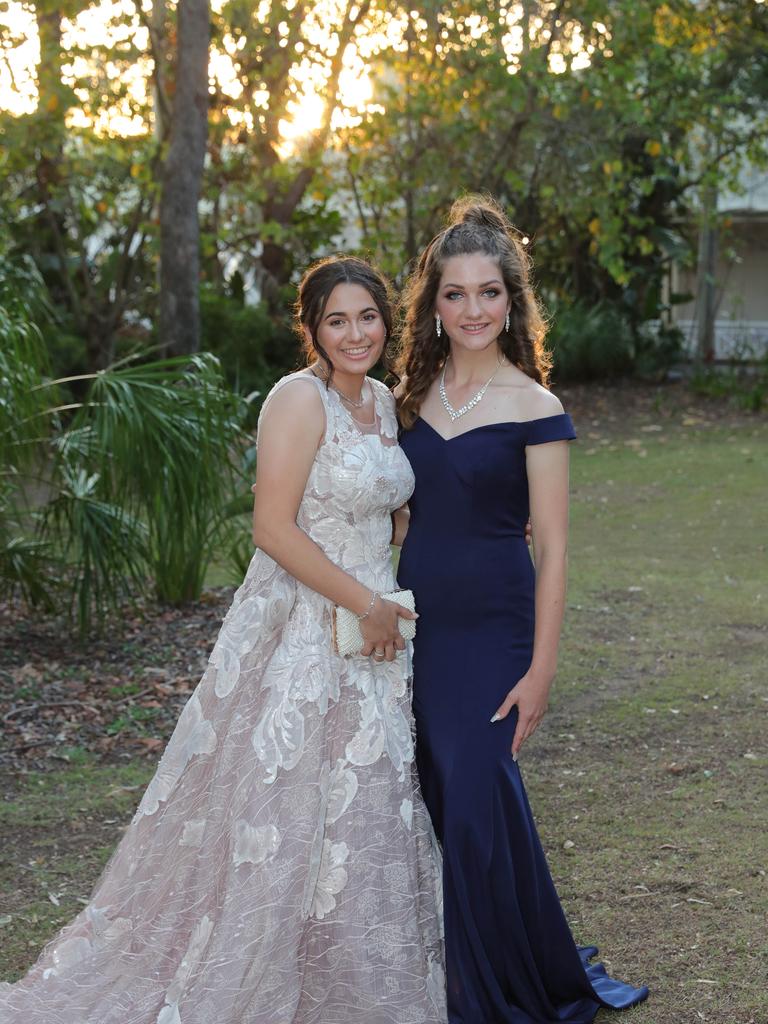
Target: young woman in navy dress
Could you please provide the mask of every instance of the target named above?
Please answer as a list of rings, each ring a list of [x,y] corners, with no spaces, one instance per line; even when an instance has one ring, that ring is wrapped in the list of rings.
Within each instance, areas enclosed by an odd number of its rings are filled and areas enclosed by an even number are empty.
[[[601,964],[588,962],[598,950],[575,946],[546,864],[517,763],[519,752],[544,716],[555,671],[565,598],[568,506],[568,441],[576,436],[570,418],[547,386],[549,359],[543,345],[545,326],[528,280],[527,257],[502,211],[492,202],[469,197],[455,204],[449,225],[427,246],[408,285],[397,393],[403,448],[416,474],[407,527],[403,513],[396,516],[396,541],[404,535],[398,584],[414,591],[420,617],[414,648],[414,709],[417,732],[417,760],[422,789],[442,849],[449,1024],[591,1023],[599,1007],[625,1008],[644,1000],[648,991],[611,979]],[[525,523],[531,514],[535,570],[525,543]]]

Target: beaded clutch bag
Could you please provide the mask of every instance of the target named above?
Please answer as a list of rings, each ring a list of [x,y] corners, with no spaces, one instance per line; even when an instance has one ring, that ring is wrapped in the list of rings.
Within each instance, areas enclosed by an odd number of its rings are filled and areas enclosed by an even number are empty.
[[[336,605],[334,609],[333,622],[333,634],[334,644],[339,654],[343,656],[359,655],[364,645],[364,640],[357,615],[348,609]],[[409,590],[402,590],[379,595],[382,599],[396,602],[411,611],[415,611],[414,594]],[[416,631],[416,621],[399,616],[398,621],[400,634],[406,641],[414,639]]]

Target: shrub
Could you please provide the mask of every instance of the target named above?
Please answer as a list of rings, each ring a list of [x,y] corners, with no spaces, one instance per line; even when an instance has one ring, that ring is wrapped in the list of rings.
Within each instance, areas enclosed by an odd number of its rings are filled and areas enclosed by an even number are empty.
[[[153,588],[160,601],[179,603],[198,597],[214,550],[231,545],[235,524],[232,512],[253,478],[243,428],[248,403],[226,386],[218,359],[211,353],[153,361],[139,354],[99,373],[53,378],[44,334],[55,330],[44,282],[32,261],[14,252],[7,238],[0,235],[0,595],[19,593],[30,603],[53,609],[63,603],[73,611],[82,631],[123,596]]]
[[[221,362],[222,370],[227,383],[240,394],[248,395],[257,392],[255,408],[277,378],[298,366],[298,342],[289,324],[273,320],[263,305],[249,306],[236,298],[224,296],[208,287],[201,290],[201,348],[215,354]]]
[[[636,357],[635,343],[630,323],[618,307],[605,304],[589,306],[580,302],[569,306],[559,304],[552,313],[549,340],[554,359],[553,374],[558,381],[579,381],[620,376],[631,372]]]
[[[230,507],[240,487],[245,401],[224,387],[217,359],[210,354],[125,365],[82,377],[83,398],[61,409],[56,399],[60,382],[43,379],[33,344],[19,342],[12,351],[3,350],[3,390],[0,396],[0,448],[5,454],[4,482],[0,492],[0,591],[19,591],[31,602],[53,606],[62,595],[84,631],[123,596],[153,587],[159,600],[175,604],[198,598],[212,553],[230,540],[232,521]],[[63,588],[56,596],[47,581],[54,575]],[[36,492],[37,504],[27,508],[25,495]],[[35,474],[44,478],[36,488],[28,487]],[[6,414],[8,409],[25,410],[17,419]],[[24,432],[24,424],[34,424],[34,430]]]
[[[741,364],[735,361],[725,366],[710,366],[698,369],[691,381],[692,388],[700,394],[729,398],[735,406],[745,411],[759,412],[768,406],[768,353],[757,362]]]
[[[605,303],[589,306],[583,303],[575,303],[569,306],[562,304],[556,306],[552,316],[548,342],[554,357],[553,374],[558,381],[584,381],[630,375],[645,377],[655,377],[664,372],[680,357],[682,337],[678,329],[650,323],[641,324],[639,328],[634,328],[630,318],[620,306]]]
[[[100,552],[106,546],[117,562],[118,576],[139,585],[142,566],[148,572],[159,600],[176,605],[199,597],[207,564],[227,531],[226,507],[238,485],[237,460],[246,404],[224,386],[216,357],[206,354],[124,365],[88,377],[88,390],[65,434],[57,439],[57,466],[65,483],[48,518],[54,534],[62,532],[70,542],[71,555],[77,567],[78,620],[85,622],[90,593],[95,607],[104,607],[98,586],[111,596],[110,584],[102,584],[110,569]]]

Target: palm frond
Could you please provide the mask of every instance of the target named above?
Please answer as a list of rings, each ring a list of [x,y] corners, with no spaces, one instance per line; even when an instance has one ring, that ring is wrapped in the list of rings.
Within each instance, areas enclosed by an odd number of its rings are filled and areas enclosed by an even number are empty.
[[[147,534],[145,526],[120,506],[101,499],[98,494],[99,476],[81,467],[64,469],[64,486],[46,511],[46,533],[51,540],[56,539],[63,545],[69,567],[72,603],[81,632],[88,628],[93,618],[116,606],[122,599],[141,591],[146,586]]]
[[[37,417],[45,403],[32,390],[44,370],[46,362],[40,331],[35,324],[17,320],[5,307],[0,306],[0,462],[4,465],[10,462],[16,465],[28,463],[32,450],[27,442],[40,435],[41,425]]]

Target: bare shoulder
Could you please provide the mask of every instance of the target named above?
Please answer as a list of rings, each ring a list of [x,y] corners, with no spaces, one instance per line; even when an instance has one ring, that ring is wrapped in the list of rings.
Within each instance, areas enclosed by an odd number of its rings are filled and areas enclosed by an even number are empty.
[[[532,380],[531,387],[524,390],[524,406],[527,413],[525,419],[537,419],[562,414],[564,410],[562,403],[558,397],[546,388]]]
[[[514,366],[507,366],[498,377],[497,392],[510,412],[510,418],[522,421],[543,418],[564,413],[563,405],[557,396]]]
[[[265,421],[296,424],[313,430],[316,424],[320,430],[324,421],[324,410],[323,401],[319,392],[319,382],[307,373],[292,374],[278,382],[269,394],[262,408],[260,419],[263,427]]]

